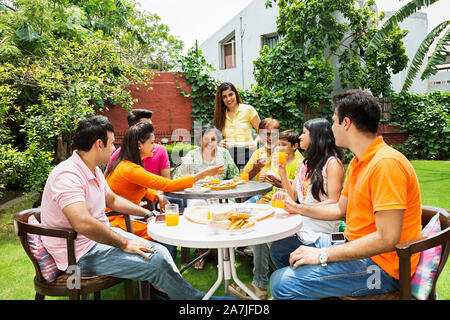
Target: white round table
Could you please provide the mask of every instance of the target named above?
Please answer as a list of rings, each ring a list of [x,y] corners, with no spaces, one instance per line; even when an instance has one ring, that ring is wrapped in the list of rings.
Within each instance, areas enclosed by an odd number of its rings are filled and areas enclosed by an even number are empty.
[[[155,224],[155,219],[149,222],[148,227],[148,235],[157,241],[177,246],[196,248],[218,248],[218,279],[205,296],[204,299],[209,299],[218,288],[223,279],[227,282],[232,278],[238,285],[254,299],[259,299],[248,287],[239,280],[236,272],[234,248],[271,242],[279,240],[295,234],[302,226],[303,219],[299,214],[289,214],[281,208],[273,208],[275,211],[275,215],[262,221],[258,221],[253,228],[234,231],[229,230],[223,227],[214,227],[207,225],[193,222],[183,216],[180,217],[178,226],[167,227],[164,223]],[[232,204],[222,204],[218,206],[226,206],[238,208],[255,208],[262,207],[266,208],[271,206],[263,204],[239,203]]]

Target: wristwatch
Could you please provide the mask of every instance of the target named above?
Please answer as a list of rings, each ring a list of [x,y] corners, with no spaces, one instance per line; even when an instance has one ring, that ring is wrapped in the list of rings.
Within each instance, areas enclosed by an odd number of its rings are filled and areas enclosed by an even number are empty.
[[[319,260],[320,264],[324,267],[327,266],[328,257],[326,252],[326,248],[321,248],[320,251],[319,256]]]
[[[151,217],[153,217],[157,215],[153,212],[149,212],[151,213],[146,213],[148,214],[144,215],[145,222],[146,221]]]

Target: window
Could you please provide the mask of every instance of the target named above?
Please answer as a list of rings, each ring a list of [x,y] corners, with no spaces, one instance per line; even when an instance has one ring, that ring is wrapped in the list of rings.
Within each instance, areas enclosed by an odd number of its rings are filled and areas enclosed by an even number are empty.
[[[220,63],[220,69],[227,69],[236,68],[236,44],[234,32],[228,36],[223,40],[219,43],[220,47],[221,62]]]
[[[263,49],[265,45],[267,45],[269,49],[273,49],[276,45],[278,43],[279,39],[278,35],[275,32],[274,34],[270,34],[261,36],[261,49]]]

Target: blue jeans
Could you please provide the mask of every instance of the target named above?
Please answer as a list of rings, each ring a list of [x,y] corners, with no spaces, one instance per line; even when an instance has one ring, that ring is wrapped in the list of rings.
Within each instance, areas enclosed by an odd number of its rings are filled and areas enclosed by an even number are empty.
[[[145,253],[151,258],[147,260],[139,254],[133,254],[127,253],[120,249],[111,246],[98,243],[80,258],[77,265],[80,269],[81,276],[106,275],[127,279],[147,281],[156,285],[164,290],[172,300],[199,300],[203,298],[204,293],[196,289],[183,279],[165,246],[154,242],[143,239],[133,234],[124,231],[118,228],[110,228],[115,232],[126,238],[145,242],[154,252],[152,253]]]
[[[264,289],[267,289],[269,280],[268,281],[269,265],[269,246],[265,243],[263,244],[251,246],[253,253],[253,261],[254,265],[253,272],[253,280],[252,284]],[[249,203],[255,203],[262,198],[262,195],[257,195],[244,202]]]
[[[398,289],[398,280],[392,277],[388,274],[369,258],[359,260],[339,262],[331,262],[325,267],[318,265],[304,265],[300,266],[295,269],[289,265],[289,255],[302,244],[295,235],[272,243],[270,250],[270,255],[274,264],[278,269],[271,275],[270,282],[272,296],[276,299],[320,299],[329,297],[348,296],[359,296],[390,292],[394,291]],[[320,248],[331,246],[331,239],[330,235],[323,234],[315,243],[310,245]]]

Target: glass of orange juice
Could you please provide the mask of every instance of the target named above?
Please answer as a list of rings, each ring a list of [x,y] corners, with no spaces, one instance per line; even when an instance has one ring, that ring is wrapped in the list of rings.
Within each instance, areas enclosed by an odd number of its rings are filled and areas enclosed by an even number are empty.
[[[286,163],[287,159],[287,154],[283,152],[279,152],[278,155],[278,162],[281,163]]]
[[[244,172],[242,168],[240,172],[240,177],[244,180],[248,182],[249,180],[249,176],[248,172]]]
[[[165,214],[166,220],[165,218],[166,224],[166,226],[177,226],[179,222],[179,209],[178,204],[167,204],[165,207]]]
[[[284,205],[282,201],[286,199],[287,199],[287,191],[284,189],[276,189],[272,198],[272,206],[275,207],[279,208],[284,209]]]

